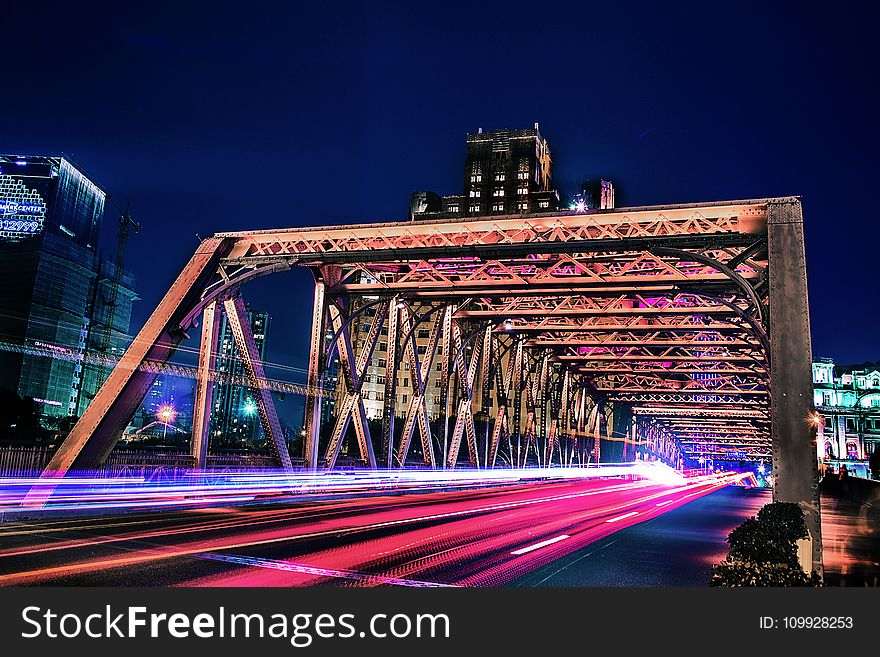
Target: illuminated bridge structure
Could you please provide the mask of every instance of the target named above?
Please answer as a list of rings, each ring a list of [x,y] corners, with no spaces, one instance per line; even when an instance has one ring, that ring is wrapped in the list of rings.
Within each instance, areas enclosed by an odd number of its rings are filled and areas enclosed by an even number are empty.
[[[623,437],[623,459],[634,460],[636,449],[676,465],[688,454],[772,460],[775,498],[802,504],[813,538],[819,535],[814,413],[811,383],[811,354],[801,203],[797,197],[629,208],[585,213],[553,213],[222,233],[203,241],[46,469],[47,477],[99,465],[108,456],[157,374],[144,363],[165,363],[188,332],[200,325],[201,337],[193,431],[193,454],[197,465],[205,464],[219,313],[226,312],[246,363],[265,434],[280,465],[289,469],[291,461],[244,313],[240,287],[254,278],[295,268],[309,268],[315,280],[305,417],[305,467],[334,468],[343,441],[352,434],[365,467],[404,467],[412,451],[429,467],[579,464],[600,459],[600,435]],[[387,345],[381,448],[376,454],[362,398],[366,370],[382,335]],[[323,373],[337,356],[344,385],[329,443],[319,455]],[[440,435],[433,440],[424,397],[439,369]],[[399,405],[398,376],[402,363],[408,364],[408,402]],[[352,327],[369,316],[370,328],[364,340],[353,341]],[[427,345],[416,344],[416,329],[429,330]],[[820,564],[820,541],[814,539],[814,563]],[[479,436],[475,416],[483,419]]]

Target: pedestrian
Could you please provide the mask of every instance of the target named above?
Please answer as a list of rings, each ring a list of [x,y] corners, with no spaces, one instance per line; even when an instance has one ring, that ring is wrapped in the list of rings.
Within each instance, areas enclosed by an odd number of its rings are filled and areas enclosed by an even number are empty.
[[[851,488],[851,483],[849,475],[849,471],[845,463],[840,468],[839,482],[840,484],[840,491],[841,495],[847,497],[848,499],[852,499]]]

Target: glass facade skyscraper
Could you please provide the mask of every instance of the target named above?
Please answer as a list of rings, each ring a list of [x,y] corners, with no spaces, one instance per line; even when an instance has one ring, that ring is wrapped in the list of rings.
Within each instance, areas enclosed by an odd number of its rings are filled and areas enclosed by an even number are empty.
[[[120,292],[112,309],[108,304],[107,286],[114,283],[112,264],[99,257],[97,245],[107,194],[65,157],[23,156],[0,156],[0,277],[0,305],[5,311],[0,317],[0,386],[37,400],[44,420],[80,414],[109,371],[95,363],[95,358],[120,354],[127,344],[132,301],[136,300],[133,276],[124,272],[120,279]],[[94,345],[107,343],[106,353],[97,354]]]

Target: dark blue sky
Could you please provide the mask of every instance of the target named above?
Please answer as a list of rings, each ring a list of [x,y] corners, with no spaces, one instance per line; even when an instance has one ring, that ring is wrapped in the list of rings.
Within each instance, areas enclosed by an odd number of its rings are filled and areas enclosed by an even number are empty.
[[[814,352],[848,363],[880,358],[880,310],[877,267],[880,230],[874,199],[878,170],[876,16],[854,6],[809,9],[809,3],[690,3],[605,2],[475,2],[421,7],[421,3],[247,3],[228,11],[220,2],[203,11],[177,4],[11,3],[3,11],[5,49],[0,124],[0,151],[14,153],[70,153],[123,204],[127,196],[145,229],[130,241],[127,266],[137,275],[140,296],[132,327],[136,331],[196,246],[197,238],[218,231],[406,218],[409,191],[426,188],[446,194],[460,192],[465,134],[478,128],[521,128],[538,121],[553,150],[555,181],[564,193],[584,177],[602,175],[616,181],[619,202],[631,205],[793,195],[804,197]],[[302,367],[306,362],[311,279],[301,271],[264,280],[245,290],[252,303],[274,313],[271,360]],[[115,246],[115,223],[109,213],[104,248]]]

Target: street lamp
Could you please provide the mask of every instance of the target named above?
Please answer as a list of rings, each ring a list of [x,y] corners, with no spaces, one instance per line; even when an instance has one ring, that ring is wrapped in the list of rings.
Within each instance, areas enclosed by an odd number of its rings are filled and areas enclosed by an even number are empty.
[[[169,404],[165,404],[160,407],[156,415],[163,424],[163,440],[167,435],[167,429],[169,424],[175,420],[177,413],[173,406]]]

